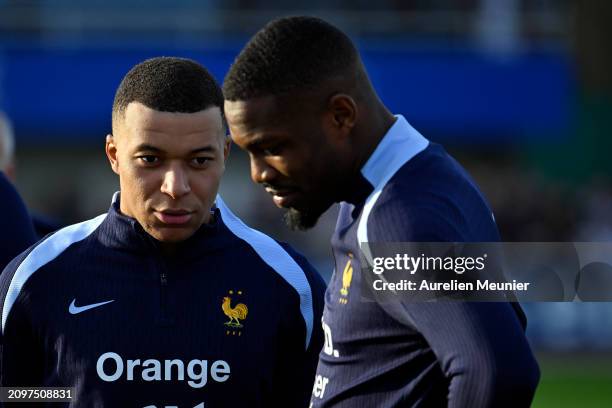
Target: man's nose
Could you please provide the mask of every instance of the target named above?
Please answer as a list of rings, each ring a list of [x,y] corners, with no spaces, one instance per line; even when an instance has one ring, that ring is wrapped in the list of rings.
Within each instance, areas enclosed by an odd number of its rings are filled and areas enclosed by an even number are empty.
[[[165,173],[161,189],[162,193],[169,195],[172,199],[177,199],[189,193],[191,190],[189,182],[189,178],[186,172],[180,164],[173,164]]]
[[[276,174],[276,170],[272,167],[268,165],[265,161],[254,155],[250,155],[250,165],[251,177],[254,182],[260,184],[269,182],[275,178]]]

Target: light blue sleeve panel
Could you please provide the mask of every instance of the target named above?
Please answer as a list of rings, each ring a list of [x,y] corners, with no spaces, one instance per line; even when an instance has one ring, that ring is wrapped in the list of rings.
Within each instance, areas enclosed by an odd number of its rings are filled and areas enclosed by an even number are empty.
[[[18,266],[11,280],[7,294],[4,300],[2,312],[2,332],[4,332],[5,325],[10,312],[22,289],[29,278],[43,266],[56,258],[71,245],[86,238],[102,223],[107,214],[102,215],[87,221],[65,227],[49,236],[35,247]]]
[[[235,215],[231,211],[218,194],[216,201],[217,208],[219,209],[224,223],[232,233],[243,240],[252,247],[261,258],[265,262],[271,267],[286,281],[295,289],[299,296],[300,300],[300,310],[306,326],[306,330],[305,349],[309,346],[314,324],[313,319],[313,301],[311,288],[304,271],[289,253],[278,243],[275,240],[261,232],[249,227],[245,224]]]

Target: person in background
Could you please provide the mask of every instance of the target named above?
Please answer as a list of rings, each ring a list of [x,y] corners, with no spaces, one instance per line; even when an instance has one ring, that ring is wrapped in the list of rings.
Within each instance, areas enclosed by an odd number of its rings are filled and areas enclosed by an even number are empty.
[[[2,171],[8,179],[14,181],[15,177],[15,140],[12,125],[8,117],[4,112],[0,111],[0,171]]]
[[[14,258],[29,247],[36,242],[37,239],[30,216],[24,203],[13,185],[1,171],[0,173],[0,206],[0,211],[2,215],[0,223],[0,229],[2,233],[0,240],[0,271]]]
[[[4,113],[0,111],[0,171],[4,173],[7,179],[14,183],[16,178],[17,169],[15,155],[15,140],[13,128],[8,116]],[[30,213],[31,219],[37,238],[39,239],[61,228],[62,224],[54,219],[34,213]]]

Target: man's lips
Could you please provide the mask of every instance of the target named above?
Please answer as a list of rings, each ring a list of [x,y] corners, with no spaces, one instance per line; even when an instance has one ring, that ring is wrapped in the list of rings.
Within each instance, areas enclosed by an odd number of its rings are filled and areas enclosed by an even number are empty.
[[[178,225],[185,224],[189,222],[193,216],[193,212],[187,210],[179,209],[167,209],[165,210],[155,210],[154,214],[158,220],[164,224],[173,225]]]
[[[266,191],[271,195],[276,206],[286,208],[290,208],[293,202],[295,202],[296,198],[299,193],[297,189],[275,189],[266,187]]]

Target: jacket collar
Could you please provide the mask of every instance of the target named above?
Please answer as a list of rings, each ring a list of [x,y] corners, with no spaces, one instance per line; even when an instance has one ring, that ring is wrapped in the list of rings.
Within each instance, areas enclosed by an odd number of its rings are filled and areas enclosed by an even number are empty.
[[[363,176],[375,189],[386,183],[397,171],[400,168],[428,146],[429,141],[425,138],[407,122],[402,115],[395,115],[396,121],[387,132],[361,170]]]
[[[100,227],[99,239],[105,246],[133,253],[150,254],[157,254],[161,256],[160,243],[145,231],[136,219],[122,214],[120,210],[120,193],[116,192],[114,196],[106,218]],[[213,215],[210,223],[204,224],[189,238],[178,245],[176,257],[185,258],[197,257],[205,253],[227,246],[232,241],[233,236],[222,221],[219,211],[216,207],[212,209]]]
[[[402,115],[395,115],[396,119],[394,123],[381,140],[362,168],[360,173],[352,185],[351,196],[344,200],[354,205],[354,212],[359,210],[369,195],[375,190],[383,187],[392,176],[405,164],[429,145],[429,141],[410,125]]]

